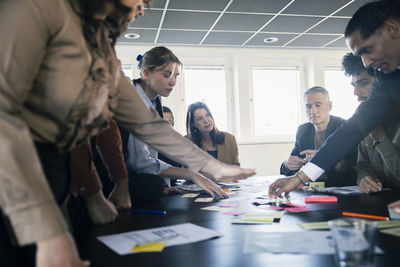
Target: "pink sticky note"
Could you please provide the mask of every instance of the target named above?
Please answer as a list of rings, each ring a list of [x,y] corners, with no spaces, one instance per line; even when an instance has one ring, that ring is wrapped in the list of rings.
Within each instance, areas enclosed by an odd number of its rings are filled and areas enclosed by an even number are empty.
[[[336,196],[314,196],[312,197],[305,197],[305,203],[337,203],[337,201],[338,201]]]
[[[295,208],[285,208],[286,211],[288,211],[292,213],[304,212],[311,211],[311,210],[305,207],[297,207]]]
[[[224,212],[221,214],[228,215],[236,216],[241,215],[246,213],[242,211],[227,211],[229,212]]]
[[[221,207],[237,207],[238,205],[238,203],[222,203],[217,206]]]

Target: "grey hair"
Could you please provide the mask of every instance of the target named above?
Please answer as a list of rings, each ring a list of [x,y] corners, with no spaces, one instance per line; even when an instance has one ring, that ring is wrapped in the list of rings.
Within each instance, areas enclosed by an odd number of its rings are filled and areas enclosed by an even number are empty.
[[[328,102],[330,101],[329,92],[324,88],[319,86],[315,86],[307,90],[304,94],[304,98],[308,95],[318,93],[322,93],[325,97],[326,101]]]

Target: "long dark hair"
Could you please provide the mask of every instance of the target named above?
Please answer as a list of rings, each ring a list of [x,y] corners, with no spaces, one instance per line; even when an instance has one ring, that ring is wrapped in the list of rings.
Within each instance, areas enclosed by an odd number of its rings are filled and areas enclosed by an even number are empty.
[[[186,128],[189,139],[199,147],[202,147],[202,144],[203,138],[200,132],[194,125],[194,114],[196,110],[201,109],[205,109],[210,116],[214,120],[214,119],[210,110],[207,105],[203,102],[196,102],[188,106],[187,114],[186,119]],[[220,132],[217,128],[214,122],[214,126],[212,131],[210,133],[211,139],[214,146],[216,146],[225,142],[225,137],[224,133]]]
[[[167,66],[168,64],[172,63],[176,63],[180,65],[182,65],[181,61],[178,58],[171,50],[163,46],[157,46],[145,52],[143,56],[139,55],[137,58],[138,62],[139,61],[138,65],[138,69],[141,70],[141,74],[144,68],[146,68],[151,72],[157,69],[161,69]],[[137,79],[133,81],[140,84],[142,79]]]

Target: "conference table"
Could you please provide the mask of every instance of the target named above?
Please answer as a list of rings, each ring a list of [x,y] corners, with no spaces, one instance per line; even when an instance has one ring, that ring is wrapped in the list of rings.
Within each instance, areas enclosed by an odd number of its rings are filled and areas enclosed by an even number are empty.
[[[167,215],[134,213],[130,210],[121,212],[116,222],[102,226],[93,227],[88,231],[80,232],[75,235],[81,258],[90,260],[92,267],[133,266],[215,267],[290,266],[303,267],[325,267],[334,266],[334,255],[302,254],[244,253],[244,245],[247,232],[288,232],[305,231],[296,224],[300,222],[319,222],[341,217],[343,211],[377,215],[388,216],[387,204],[400,199],[400,188],[371,194],[353,195],[336,195],[339,201],[335,204],[306,204],[311,211],[299,213],[287,213],[278,221],[265,225],[252,225],[232,224],[233,216],[224,215],[218,212],[203,210],[199,208],[217,204],[216,202],[208,203],[194,202],[194,198],[182,198],[181,195],[165,196],[159,201],[145,205],[135,206],[135,208],[167,211]],[[121,256],[114,252],[98,240],[98,236],[106,235],[185,223],[189,222],[222,233],[221,237],[190,244],[171,247],[166,247],[162,252],[154,253],[140,253]],[[400,237],[377,232],[377,244],[385,253],[375,256],[375,266],[400,266]],[[237,210],[255,211],[259,209],[253,204],[254,198],[240,200]],[[302,199],[306,196],[317,194],[304,190],[299,190],[291,193],[291,199]],[[240,197],[252,195],[248,193],[239,191],[234,197]],[[265,185],[265,194],[269,188]]]

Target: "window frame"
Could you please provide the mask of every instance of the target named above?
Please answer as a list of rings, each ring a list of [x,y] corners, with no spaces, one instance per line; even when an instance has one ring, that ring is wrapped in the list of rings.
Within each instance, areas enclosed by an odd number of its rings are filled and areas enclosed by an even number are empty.
[[[180,131],[186,134],[186,105],[191,103],[186,103],[185,86],[185,73],[184,69],[187,67],[199,68],[204,67],[223,67],[225,72],[225,85],[226,103],[227,125],[227,131],[236,135],[234,119],[234,99],[232,85],[232,67],[231,61],[227,58],[222,58],[215,57],[211,58],[184,58],[182,73],[182,76],[179,80],[176,87],[179,91],[180,113],[183,114],[183,122]],[[204,85],[207,86],[207,81],[205,81]]]
[[[303,95],[306,81],[305,77],[304,62],[300,60],[269,58],[255,59],[249,59],[248,71],[249,83],[249,100],[248,107],[250,111],[250,130],[246,134],[242,135],[242,143],[246,144],[263,143],[272,143],[276,144],[283,143],[291,143],[295,141],[296,131],[289,135],[277,135],[255,136],[255,121],[254,98],[254,84],[252,72],[254,68],[277,69],[298,69],[298,85],[297,102],[299,103],[297,108],[298,116],[298,125],[302,124],[306,119],[306,115],[304,107]]]

